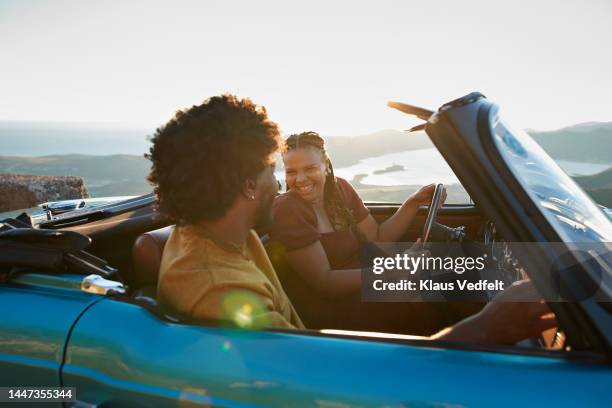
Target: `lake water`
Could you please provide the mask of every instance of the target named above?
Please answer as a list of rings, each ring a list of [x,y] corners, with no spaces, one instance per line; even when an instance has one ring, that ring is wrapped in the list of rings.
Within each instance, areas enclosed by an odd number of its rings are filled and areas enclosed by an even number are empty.
[[[361,160],[358,164],[335,170],[336,175],[351,181],[357,174],[368,174],[360,183],[372,185],[424,185],[433,182],[440,182],[446,184],[454,184],[459,182],[436,148],[427,149],[399,152]],[[381,174],[374,174],[374,171],[379,171],[395,165],[403,166],[404,170],[386,172]]]
[[[435,148],[424,149],[399,152],[365,159],[354,165],[347,167],[335,169],[335,174],[350,181],[357,175],[363,174],[368,175],[360,181],[364,184],[385,186],[402,185],[423,185],[435,182],[443,183],[448,185],[460,183],[443,158]],[[571,175],[590,175],[598,173],[612,167],[612,165],[558,160],[557,162],[564,171]],[[383,170],[394,165],[404,166],[404,169],[375,174],[373,172]],[[284,179],[284,172],[278,170],[277,177],[280,181]]]

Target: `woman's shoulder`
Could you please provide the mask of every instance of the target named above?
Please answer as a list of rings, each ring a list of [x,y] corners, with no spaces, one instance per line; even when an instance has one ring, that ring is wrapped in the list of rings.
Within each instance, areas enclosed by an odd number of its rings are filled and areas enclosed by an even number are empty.
[[[272,208],[273,217],[275,221],[289,219],[294,220],[298,219],[316,222],[316,216],[313,210],[308,203],[303,200],[299,195],[291,191],[289,191],[277,196],[274,200]]]
[[[337,183],[342,193],[345,204],[353,213],[356,222],[358,223],[365,219],[369,213],[369,211],[365,205],[357,192],[350,182],[340,177],[336,177]]]
[[[360,202],[361,200],[357,192],[350,182],[345,179],[340,177],[336,177],[336,181],[339,188],[342,194],[344,200],[347,206],[351,207],[355,201]]]
[[[272,225],[270,231],[270,236],[272,240],[277,241],[284,245],[287,250],[295,250],[307,246],[320,239],[320,235],[317,230],[317,219],[313,209],[300,197],[296,193],[288,192],[276,197],[273,204],[272,219]]]
[[[287,191],[276,196],[273,202],[273,211],[277,211],[282,210],[289,209],[293,210],[297,208],[304,208],[309,205],[297,194],[291,191]]]
[[[343,178],[339,177],[336,176],[336,180],[338,185],[342,191],[345,196],[350,195],[356,192],[354,188],[350,182]]]

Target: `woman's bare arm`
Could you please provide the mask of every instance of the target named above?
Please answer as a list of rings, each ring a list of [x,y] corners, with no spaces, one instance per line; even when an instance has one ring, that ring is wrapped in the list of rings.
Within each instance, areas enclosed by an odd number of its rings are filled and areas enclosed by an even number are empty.
[[[435,184],[430,184],[422,188],[413,194],[403,203],[395,214],[383,222],[378,224],[371,214],[358,224],[359,228],[369,241],[380,242],[389,242],[396,241],[402,237],[411,223],[414,221],[419,206],[430,202],[435,188]],[[442,204],[446,197],[446,191],[443,192]]]
[[[315,291],[323,296],[334,297],[357,293],[361,290],[361,270],[357,268],[353,269],[332,269],[326,254],[319,240],[305,247],[287,253],[291,268],[298,273],[307,284]]]
[[[396,241],[402,237],[408,227],[413,221],[418,209],[418,204],[409,198],[402,205],[390,218],[379,224],[376,221],[371,214],[358,224],[358,227],[362,232],[367,237],[368,241],[377,242],[385,242]]]

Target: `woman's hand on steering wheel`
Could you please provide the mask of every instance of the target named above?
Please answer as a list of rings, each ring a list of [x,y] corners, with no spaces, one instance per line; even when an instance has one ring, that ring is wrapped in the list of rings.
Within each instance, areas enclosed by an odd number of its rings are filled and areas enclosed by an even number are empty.
[[[423,231],[422,238],[423,244],[426,245],[429,243],[430,235],[432,228],[436,221],[437,212],[442,206],[444,202],[446,191],[442,184],[436,184],[433,189],[431,201],[428,208],[427,213],[423,227]],[[426,187],[420,190],[428,188]]]
[[[411,195],[409,199],[413,201],[416,205],[427,205],[431,203],[436,186],[436,183],[432,183],[421,188],[417,191]],[[440,201],[440,207],[443,205],[447,197],[446,189],[444,189],[442,193],[442,197]]]

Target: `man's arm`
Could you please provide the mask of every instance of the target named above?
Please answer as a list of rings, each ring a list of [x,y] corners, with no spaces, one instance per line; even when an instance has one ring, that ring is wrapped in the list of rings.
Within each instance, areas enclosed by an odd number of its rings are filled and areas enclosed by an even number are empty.
[[[539,300],[540,296],[530,281],[521,281],[515,283],[507,289],[499,294],[478,313],[465,319],[453,326],[445,329],[433,335],[428,339],[478,343],[499,344],[512,344],[525,339],[539,336],[543,331],[557,326],[556,318],[543,301]]]
[[[217,287],[205,291],[201,298],[196,304],[191,315],[196,318],[231,321],[240,327],[247,329],[262,329],[268,327],[296,328],[283,315],[274,309],[272,299],[260,293],[245,288]]]

